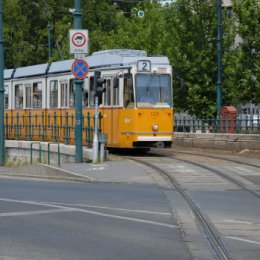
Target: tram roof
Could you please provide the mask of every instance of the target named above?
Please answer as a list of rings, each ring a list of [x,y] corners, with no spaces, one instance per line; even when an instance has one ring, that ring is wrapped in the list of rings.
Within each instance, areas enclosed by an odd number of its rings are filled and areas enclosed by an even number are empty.
[[[4,72],[4,79],[11,79],[12,77],[13,71],[15,70],[11,69],[5,69]]]
[[[91,69],[100,68],[113,68],[131,65],[135,64],[138,60],[149,60],[153,63],[151,64],[162,65],[168,65],[170,64],[168,58],[164,56],[156,56],[150,57],[144,56],[138,55],[140,56],[123,56],[116,54],[104,53],[98,54],[94,53],[94,55],[86,57],[85,59],[89,65]],[[53,62],[50,66],[48,73],[52,74],[53,73],[66,72],[71,71],[71,67],[74,60],[65,60],[67,61],[63,61]]]
[[[148,57],[146,51],[134,50],[126,50],[117,49],[113,50],[108,50],[96,52],[89,56],[84,59],[89,63],[90,69],[114,68],[118,68],[126,66],[131,66],[137,63],[138,60],[148,60],[152,62],[152,64],[166,66],[171,64],[166,56],[154,56]],[[70,72],[73,61],[74,63],[74,58],[70,60],[60,61],[55,62],[30,66],[17,68],[18,69],[10,69],[4,70],[4,79],[19,78],[37,76],[48,74],[58,73],[63,72]]]
[[[147,57],[147,52],[142,50],[124,49],[108,49],[110,50],[105,50],[99,51],[92,53],[93,56],[98,55],[110,54],[111,55],[116,55],[124,57],[134,57],[136,56]]]
[[[14,74],[14,78],[19,78],[33,76],[43,75],[46,74],[48,68],[48,64],[38,64],[40,65],[36,65],[25,67],[21,67],[16,69]]]

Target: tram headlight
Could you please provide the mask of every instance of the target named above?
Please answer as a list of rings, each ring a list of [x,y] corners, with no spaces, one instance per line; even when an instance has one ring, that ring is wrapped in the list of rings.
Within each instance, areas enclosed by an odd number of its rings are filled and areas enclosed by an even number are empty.
[[[152,126],[152,130],[155,132],[157,132],[159,130],[159,126],[157,124],[153,124]]]

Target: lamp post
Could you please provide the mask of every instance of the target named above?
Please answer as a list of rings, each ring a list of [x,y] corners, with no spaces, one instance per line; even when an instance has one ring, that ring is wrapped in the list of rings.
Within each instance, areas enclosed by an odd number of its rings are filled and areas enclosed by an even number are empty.
[[[217,115],[217,119],[220,119],[220,113],[222,105],[222,0],[217,0],[217,25],[218,23],[217,30],[217,74]]]
[[[74,82],[75,86],[75,110],[76,116],[75,137],[75,148],[76,152],[75,157],[77,163],[81,163],[82,161],[83,154],[82,139],[82,96],[83,80],[78,78],[75,78]],[[82,14],[80,11],[80,0],[75,0],[75,9],[73,13],[74,17],[74,29],[82,29]],[[75,53],[75,58],[76,60],[77,56]]]
[[[3,166],[4,164],[4,49],[3,44],[4,46],[3,37],[3,13],[2,9],[3,5],[3,1],[1,0],[0,1],[0,166]]]

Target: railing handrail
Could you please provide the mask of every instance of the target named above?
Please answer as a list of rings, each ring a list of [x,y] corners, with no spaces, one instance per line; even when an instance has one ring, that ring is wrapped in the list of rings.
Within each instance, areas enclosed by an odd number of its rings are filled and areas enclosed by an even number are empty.
[[[52,113],[47,112],[49,111],[41,112],[27,112],[5,111],[5,138],[7,139],[35,141],[48,142],[56,142],[68,144],[71,144],[75,142],[75,115],[67,112],[60,114],[56,111]],[[94,115],[91,115],[87,110],[87,114],[82,116],[82,125],[83,145],[87,145],[89,148],[92,146],[94,129]],[[102,116],[100,112],[99,120],[102,120]],[[98,132],[100,133],[103,131],[99,127]],[[99,124],[101,127],[102,125],[100,122]]]
[[[260,134],[260,115],[255,116],[251,118],[249,114],[242,117],[240,116],[234,116],[220,117],[220,119],[212,118],[199,118],[187,116],[183,116],[177,115],[174,119],[174,132],[194,132],[199,131],[203,132],[226,133],[233,133],[256,134]]]
[[[60,163],[60,143],[56,142],[49,142],[48,145],[48,165],[50,165],[50,145],[53,144],[57,144],[58,146],[58,166],[60,167],[61,166]]]

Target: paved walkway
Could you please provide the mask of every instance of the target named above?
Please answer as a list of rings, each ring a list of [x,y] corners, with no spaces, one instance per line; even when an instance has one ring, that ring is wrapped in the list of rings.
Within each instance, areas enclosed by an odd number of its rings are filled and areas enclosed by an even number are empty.
[[[38,164],[38,163],[30,165],[22,166],[16,168],[6,167],[0,167],[0,177],[17,177],[38,178],[58,180],[66,180],[92,182],[131,183],[154,184],[154,182],[157,177],[152,173],[150,169],[135,162],[124,159],[115,158],[99,164],[85,163],[66,163],[61,165],[61,167],[53,166],[49,166],[45,164]]]
[[[134,162],[126,160],[110,160],[112,161],[107,161],[101,164],[83,163],[70,163],[61,165],[63,169],[71,173],[72,175],[85,177],[91,181],[104,182],[118,182],[141,183],[152,184],[153,180],[149,173],[143,167]]]

